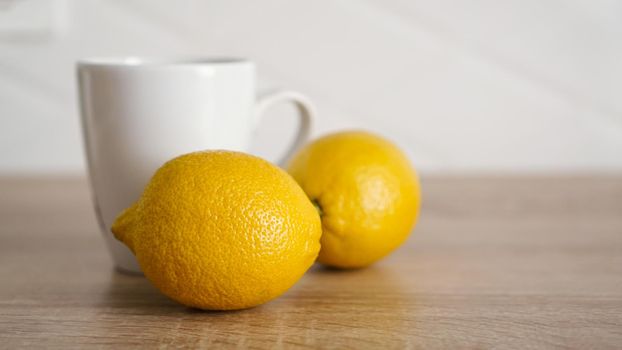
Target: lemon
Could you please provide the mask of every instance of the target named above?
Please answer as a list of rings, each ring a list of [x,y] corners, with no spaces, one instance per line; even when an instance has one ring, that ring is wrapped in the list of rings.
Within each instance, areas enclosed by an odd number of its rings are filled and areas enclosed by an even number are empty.
[[[325,136],[314,141],[298,152],[288,164],[288,171],[300,185],[317,207],[321,215],[323,233],[318,261],[324,264],[340,268],[357,268],[369,265],[386,256],[404,242],[415,225],[421,201],[419,180],[407,157],[391,142],[373,134],[361,131],[347,131]]]
[[[286,172],[262,159],[241,153],[225,151],[207,151],[187,154],[167,162],[155,173],[140,199],[117,218],[112,227],[114,235],[133,251],[146,277],[165,295],[185,305],[202,309],[225,310],[249,308],[266,302],[282,294],[296,282],[315,261],[320,247],[321,223],[315,208],[298,185]]]

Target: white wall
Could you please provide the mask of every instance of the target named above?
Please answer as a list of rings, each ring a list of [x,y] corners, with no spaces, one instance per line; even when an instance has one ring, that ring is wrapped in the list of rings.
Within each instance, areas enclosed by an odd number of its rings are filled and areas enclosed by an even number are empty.
[[[622,171],[622,1],[527,0],[444,0],[240,1],[66,0],[62,28],[50,37],[0,34],[0,173],[81,173],[84,165],[75,96],[73,64],[78,57],[101,55],[242,55],[256,59],[263,86],[281,85],[304,91],[317,103],[321,115],[315,135],[331,130],[353,127],[372,129],[393,139],[406,149],[423,172],[502,171]],[[276,155],[281,144],[277,138],[292,127],[287,108],[276,109],[271,123],[257,132],[256,152],[269,157]]]

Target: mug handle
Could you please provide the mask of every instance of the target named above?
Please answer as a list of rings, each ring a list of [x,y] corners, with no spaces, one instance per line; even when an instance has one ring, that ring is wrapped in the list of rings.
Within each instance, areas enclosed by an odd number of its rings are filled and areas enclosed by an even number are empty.
[[[307,97],[300,93],[288,90],[279,90],[277,91],[268,93],[259,97],[256,103],[254,112],[256,121],[259,122],[263,116],[266,110],[276,104],[283,102],[289,102],[294,104],[297,108],[300,121],[299,127],[294,141],[289,147],[285,154],[276,164],[280,166],[285,166],[285,164],[294,154],[309,138],[313,121],[316,115],[314,106]]]

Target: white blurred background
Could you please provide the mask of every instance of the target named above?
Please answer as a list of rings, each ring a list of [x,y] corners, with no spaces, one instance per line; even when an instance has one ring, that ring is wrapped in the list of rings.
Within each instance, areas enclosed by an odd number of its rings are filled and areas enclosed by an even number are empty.
[[[312,98],[321,114],[314,135],[344,128],[364,128],[383,134],[403,146],[423,173],[506,172],[622,172],[622,0],[470,0],[360,0],[320,1],[264,0],[260,1],[218,0],[153,1],[147,0],[0,0],[0,174],[82,174],[85,167],[76,101],[74,60],[86,56],[161,55],[238,55],[256,60],[262,87],[282,86],[302,91]],[[254,152],[272,159],[280,151],[294,126],[288,107],[278,107],[257,134]]]

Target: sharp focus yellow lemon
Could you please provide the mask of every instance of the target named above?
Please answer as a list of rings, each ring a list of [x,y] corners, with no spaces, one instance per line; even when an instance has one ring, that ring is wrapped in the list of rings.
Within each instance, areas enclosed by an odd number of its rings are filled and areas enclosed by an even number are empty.
[[[288,170],[301,186],[320,211],[323,231],[318,261],[326,265],[342,268],[357,268],[369,265],[386,256],[404,242],[415,225],[419,210],[421,197],[418,177],[406,156],[392,143],[378,136],[365,132],[352,131],[337,133],[323,137],[313,142],[297,153],[289,163]]]
[[[320,249],[321,223],[316,210],[303,191],[286,172],[259,158],[237,152],[219,151],[207,151],[183,155],[168,162],[157,171],[146,188],[140,200],[121,214],[112,227],[113,234],[133,251],[146,277],[164,294],[181,303],[195,308],[224,310],[249,308],[266,302],[282,294],[295,283],[314,262]]]

